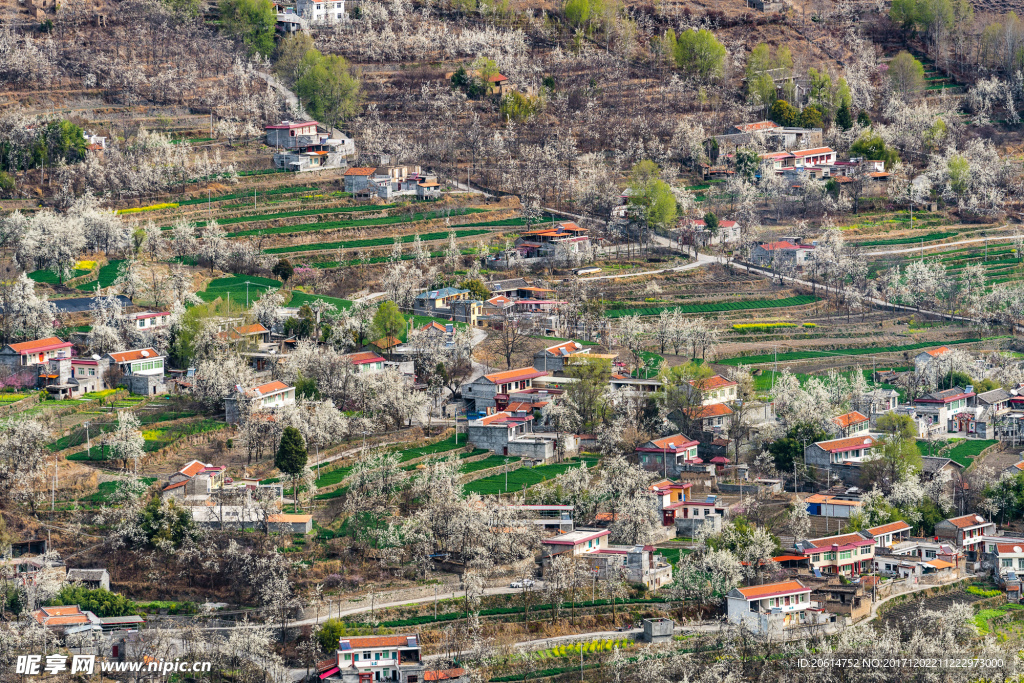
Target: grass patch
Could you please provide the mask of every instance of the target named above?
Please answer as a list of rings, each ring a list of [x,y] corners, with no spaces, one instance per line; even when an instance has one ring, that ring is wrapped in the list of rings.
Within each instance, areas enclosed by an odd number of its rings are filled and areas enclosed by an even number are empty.
[[[97,287],[104,288],[109,287],[117,277],[118,273],[118,268],[122,262],[121,260],[110,261],[99,269],[98,276],[96,281],[81,284],[75,288],[79,290],[89,292],[95,292]]]
[[[515,456],[511,456],[493,455],[485,459],[464,464],[459,469],[460,473],[465,474],[476,472],[506,464],[513,464],[520,459]]]
[[[309,231],[320,231],[352,227],[375,226],[417,222],[439,218],[446,216],[445,212],[435,211],[436,212],[420,213],[414,214],[411,218],[403,215],[379,218],[324,222],[239,231],[230,233],[228,237],[274,234],[284,234]],[[289,249],[293,251],[304,251],[327,248],[314,245],[300,245]],[[467,209],[466,213],[475,213],[488,211],[488,209]],[[269,251],[266,253],[283,253],[281,252]]]
[[[28,277],[35,282],[43,284],[58,285],[62,283],[56,274],[48,270],[38,270],[28,273]],[[75,278],[92,272],[89,269],[74,269],[69,279]]]
[[[413,459],[424,456],[454,450],[465,446],[469,437],[464,433],[459,433],[457,437],[457,441],[455,433],[445,439],[426,446],[412,448],[401,451],[400,462],[406,462]]]
[[[966,344],[998,339],[1003,337],[988,337],[984,338],[972,338],[940,342],[925,342],[900,346],[868,347],[860,347],[827,351],[800,351],[775,354],[768,354],[729,358],[715,361],[720,364],[733,366],[768,363],[777,361],[788,361],[841,356],[851,356],[892,353],[897,353],[942,345]]]
[[[293,291],[291,299],[288,305],[291,307],[299,307],[317,300],[322,300],[326,303],[334,305],[339,311],[351,308],[353,301],[321,295],[308,294],[303,292]]]
[[[278,289],[283,285],[280,281],[257,276],[231,275],[231,276],[214,279],[208,285],[205,291],[198,292],[197,295],[206,302],[211,302],[219,298],[227,298],[229,294],[237,302],[245,302],[247,297],[250,304],[261,296],[267,289]]]
[[[922,456],[947,457],[966,467],[970,467],[974,460],[983,450],[999,442],[995,440],[962,439],[943,441],[929,441],[918,439],[917,444]],[[940,450],[949,443],[956,443],[949,451],[940,454]]]
[[[579,466],[578,462],[538,466],[531,468],[521,468],[507,474],[503,473],[484,478],[471,482],[464,487],[465,493],[476,493],[482,495],[496,495],[510,491],[515,492],[524,488],[528,488],[553,478],[565,472],[570,468]]]
[[[97,492],[78,500],[85,502],[89,502],[99,504],[109,503],[112,495],[116,492],[118,483],[117,481],[107,481],[99,484]],[[156,481],[156,478],[150,478],[141,478],[146,485],[150,485]]]

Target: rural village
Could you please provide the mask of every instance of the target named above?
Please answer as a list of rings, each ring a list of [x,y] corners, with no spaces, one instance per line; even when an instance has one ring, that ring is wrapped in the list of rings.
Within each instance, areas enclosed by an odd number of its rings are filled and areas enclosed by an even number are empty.
[[[870,681],[1021,681],[1024,660],[1024,27],[1019,0],[675,0],[659,2],[486,0],[6,0],[0,31],[0,680],[355,683]]]

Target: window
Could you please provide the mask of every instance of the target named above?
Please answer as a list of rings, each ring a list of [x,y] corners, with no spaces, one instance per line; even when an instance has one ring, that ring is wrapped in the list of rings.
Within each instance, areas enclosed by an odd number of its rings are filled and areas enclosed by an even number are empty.
[[[815,563],[820,561],[820,554],[813,554],[811,557],[811,561]]]
[[[995,544],[989,544],[988,547],[988,552],[990,553],[994,553],[996,552],[996,548]]]
[[[344,655],[344,660],[347,661],[351,661],[352,659],[352,654],[348,653]]]
[[[89,371],[89,375],[91,376],[95,376],[96,372],[95,368],[90,368]]]
[[[1003,558],[1001,561],[1001,566],[1005,568],[1009,568],[1012,567],[1012,559],[1010,558]]]
[[[851,557],[852,551],[841,551],[839,556],[841,560],[850,559],[851,559]]]
[[[861,548],[860,553],[862,555],[866,555],[871,553],[871,548],[870,546],[866,546]]]

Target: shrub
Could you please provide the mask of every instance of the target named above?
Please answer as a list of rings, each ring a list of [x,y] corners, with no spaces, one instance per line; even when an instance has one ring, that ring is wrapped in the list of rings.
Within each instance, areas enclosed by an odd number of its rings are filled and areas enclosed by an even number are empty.
[[[324,580],[323,583],[324,588],[329,589],[333,589],[339,587],[342,583],[342,578],[339,574],[336,573],[328,575]]]
[[[971,594],[986,598],[993,597],[1003,594],[1000,589],[991,589],[987,590],[981,587],[972,585],[967,588],[966,591]]]
[[[176,208],[180,205],[176,203],[161,203],[143,207],[139,207],[117,210],[119,215],[139,213],[141,212],[154,211],[172,208]]]
[[[815,328],[817,324],[813,323],[806,322],[801,325],[805,328]]]
[[[49,604],[54,606],[67,605],[77,605],[84,611],[90,611],[101,617],[116,617],[133,615],[138,612],[138,606],[132,601],[123,596],[104,589],[90,589],[79,586],[65,585]]]
[[[796,323],[780,322],[775,323],[760,323],[734,324],[732,329],[744,334],[748,332],[767,332],[775,329],[790,328],[796,327]]]

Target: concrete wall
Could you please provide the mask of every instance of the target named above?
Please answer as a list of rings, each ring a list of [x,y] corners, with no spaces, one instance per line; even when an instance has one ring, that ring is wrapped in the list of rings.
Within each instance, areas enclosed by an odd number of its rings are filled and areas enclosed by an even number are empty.
[[[677,536],[687,538],[693,538],[695,534],[704,524],[711,524],[715,534],[721,530],[722,518],[720,515],[712,515],[704,518],[675,518],[675,531]]]
[[[478,448],[483,448],[492,450],[497,454],[503,454],[505,447],[509,444],[508,435],[508,429],[504,425],[497,427],[477,426],[470,424],[468,428],[468,442]]]
[[[554,457],[554,441],[550,439],[532,438],[518,438],[508,442],[508,450],[509,454],[546,462]]]
[[[134,374],[123,377],[121,385],[127,387],[131,394],[144,395],[150,395],[164,394],[168,392],[167,385],[164,376],[150,375],[142,375]]]

